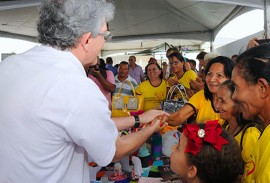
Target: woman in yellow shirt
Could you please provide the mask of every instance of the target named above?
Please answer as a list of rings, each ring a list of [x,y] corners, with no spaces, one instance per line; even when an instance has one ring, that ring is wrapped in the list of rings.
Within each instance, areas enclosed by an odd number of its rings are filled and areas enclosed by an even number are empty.
[[[251,155],[251,160],[246,164],[244,172],[242,182],[247,183],[254,183],[252,182],[263,183],[270,182],[270,170],[269,172],[270,164],[270,141],[269,143],[270,135],[270,71],[270,64],[269,60],[270,56],[270,44],[263,44],[250,49],[249,49],[240,55],[233,70],[232,75],[232,81],[234,85],[235,89],[232,98],[237,101],[241,112],[242,112],[245,119],[251,119],[257,116],[261,119],[263,123],[265,128],[261,136],[255,145],[253,151]]]
[[[156,63],[151,63],[146,66],[146,74],[147,80],[143,82],[136,87],[135,92],[139,95],[143,95],[144,97],[144,111],[147,111],[154,108],[156,109],[160,108],[160,105],[162,101],[166,98],[167,87],[169,87],[169,86],[165,80],[163,80],[163,76],[161,67]]]
[[[215,108],[214,105],[217,99],[216,95],[219,85],[230,78],[234,64],[235,63],[226,57],[220,56],[211,60],[207,65],[205,69],[206,78],[204,90],[199,91],[189,99],[188,103],[183,106],[180,110],[174,113],[167,117],[165,115],[162,120],[163,122],[167,121],[171,125],[179,125],[186,121],[190,117],[196,113],[196,121],[199,122],[204,123],[208,120],[218,120],[222,126],[224,120],[221,119],[218,112]]]
[[[228,80],[223,83],[220,86],[217,93],[218,101],[217,108],[220,113],[220,117],[225,120],[225,122],[224,127],[234,136],[240,147],[242,152],[242,158],[245,163],[247,163],[250,159],[251,152],[252,152],[255,144],[259,138],[263,129],[263,125],[259,120],[255,122],[254,120],[247,120],[243,119],[242,113],[239,110],[239,108],[237,104],[233,99],[232,101],[232,95],[235,89],[232,82]]]
[[[174,75],[174,76],[168,78],[167,80],[170,85],[173,85],[182,84],[185,88],[190,89],[190,81],[192,80],[196,80],[197,76],[197,75],[193,70],[189,70],[185,71],[184,68],[184,64],[185,62],[183,56],[179,53],[175,52],[171,54],[170,54],[168,58],[169,58],[169,62],[171,71]]]

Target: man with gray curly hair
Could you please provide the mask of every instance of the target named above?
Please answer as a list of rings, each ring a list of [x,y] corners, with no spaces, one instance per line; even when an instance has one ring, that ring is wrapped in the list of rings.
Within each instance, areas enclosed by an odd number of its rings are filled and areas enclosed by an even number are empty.
[[[0,111],[0,182],[25,183],[89,183],[90,181],[87,159],[88,155],[100,166],[105,166],[111,162],[120,159],[138,148],[155,132],[161,129],[160,122],[156,117],[165,114],[160,111],[154,110],[135,117],[131,116],[111,119],[111,112],[108,108],[107,101],[98,88],[91,80],[87,78],[83,66],[95,65],[97,56],[104,44],[110,37],[107,27],[107,22],[113,18],[114,6],[110,1],[104,0],[43,0],[39,10],[38,33],[38,39],[41,45],[33,48],[21,54],[12,56],[0,63],[0,96],[1,100]],[[133,126],[137,127],[153,120],[153,123],[140,131],[120,138],[117,130],[125,129]]]

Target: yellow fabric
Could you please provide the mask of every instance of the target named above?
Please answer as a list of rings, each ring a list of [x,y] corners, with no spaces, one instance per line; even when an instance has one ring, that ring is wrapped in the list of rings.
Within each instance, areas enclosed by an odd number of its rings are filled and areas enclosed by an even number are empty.
[[[247,164],[246,164],[244,173],[242,178],[242,182],[245,183],[269,183],[270,181],[270,170],[269,172],[270,166],[270,141],[269,143],[270,135],[270,125],[268,125],[266,129],[264,131],[262,135],[255,145],[254,149],[251,155],[251,158]]]
[[[164,80],[162,80],[162,82],[159,86],[155,87],[151,85],[151,83],[147,80],[138,85],[135,90],[136,93],[144,96],[144,105],[143,110],[146,111],[147,111],[154,108],[160,108],[160,103],[165,100],[166,97],[167,87],[169,87],[169,84]]]
[[[204,90],[202,90],[198,92],[191,97],[188,102],[190,104],[196,109],[197,113],[196,121],[199,123],[204,123],[209,120],[218,120],[221,125],[224,123],[224,120],[220,118],[220,117],[219,113],[215,112],[211,104],[211,101],[206,99],[204,95]]]
[[[189,70],[185,72],[183,76],[179,79],[178,80],[179,84],[180,83],[185,87],[189,89],[190,89],[190,81],[192,80],[196,80],[197,76],[197,75],[193,70]],[[174,78],[175,78],[175,76],[171,77]]]
[[[248,162],[250,160],[250,156],[254,148],[254,146],[258,140],[258,139],[260,136],[260,131],[255,127],[250,127],[245,130],[245,133],[243,137],[242,144],[242,158],[244,162]],[[240,145],[241,139],[244,129],[244,127],[235,137],[235,138],[239,145]]]

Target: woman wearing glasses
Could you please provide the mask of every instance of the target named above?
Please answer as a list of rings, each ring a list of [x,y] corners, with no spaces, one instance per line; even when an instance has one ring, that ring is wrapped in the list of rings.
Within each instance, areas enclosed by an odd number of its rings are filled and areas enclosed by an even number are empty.
[[[182,84],[185,88],[190,89],[190,81],[192,80],[196,80],[197,76],[195,72],[192,70],[185,70],[184,68],[185,62],[184,58],[181,54],[177,52],[174,52],[168,56],[169,60],[170,68],[171,72],[174,76],[168,78],[167,80],[170,85],[173,85]]]

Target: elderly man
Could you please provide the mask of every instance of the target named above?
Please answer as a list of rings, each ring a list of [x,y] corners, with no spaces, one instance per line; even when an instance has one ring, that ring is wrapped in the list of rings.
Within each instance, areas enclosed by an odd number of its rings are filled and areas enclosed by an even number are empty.
[[[134,56],[130,56],[128,60],[129,62],[129,75],[136,80],[138,84],[139,84],[145,80],[145,76],[144,74],[141,66],[136,64],[136,57]]]
[[[156,120],[150,125],[136,133],[122,137],[118,136],[118,129],[124,129],[133,125],[137,127],[142,123],[152,121],[156,116],[164,114],[160,111],[154,111],[137,116],[111,119],[111,112],[107,107],[108,103],[96,85],[86,77],[83,65],[95,65],[97,56],[104,44],[110,37],[107,27],[107,22],[113,18],[114,7],[111,1],[101,0],[43,0],[39,12],[40,16],[37,27],[39,38],[41,45],[33,48],[24,53],[8,57],[5,61],[0,63],[0,96],[1,100],[0,111],[0,182],[49,183],[90,183],[87,153],[99,165],[104,166],[114,160],[118,160],[138,148],[156,131],[160,130],[160,121]]]
[[[115,81],[116,87],[114,92],[114,96],[117,93],[124,82],[126,83],[123,86],[121,92],[122,95],[134,95],[132,88],[132,87],[129,82],[125,82],[126,81],[130,81],[134,88],[138,85],[136,80],[129,75],[129,68],[128,62],[124,61],[123,61],[119,63],[118,75],[115,76]]]

